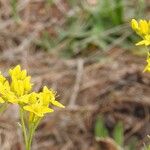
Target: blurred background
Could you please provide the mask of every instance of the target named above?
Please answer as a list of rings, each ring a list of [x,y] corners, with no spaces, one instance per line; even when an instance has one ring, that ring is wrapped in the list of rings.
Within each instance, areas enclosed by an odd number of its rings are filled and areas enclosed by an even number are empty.
[[[150,0],[0,0],[0,69],[7,77],[7,72],[9,68],[19,64],[29,72],[32,76],[32,80],[35,84],[33,90],[40,91],[44,84],[56,90],[58,95],[57,99],[67,107],[64,109],[59,109],[44,118],[38,128],[34,138],[32,150],[117,150],[121,147],[126,150],[149,150],[150,139],[147,137],[150,133],[150,74],[142,72],[145,66],[146,50],[142,47],[135,47],[135,43],[140,39],[132,31],[130,25],[131,18],[140,19],[149,19],[150,5]],[[19,125],[16,123],[19,119],[17,106],[11,106],[0,115],[0,150],[23,150],[23,142]]]

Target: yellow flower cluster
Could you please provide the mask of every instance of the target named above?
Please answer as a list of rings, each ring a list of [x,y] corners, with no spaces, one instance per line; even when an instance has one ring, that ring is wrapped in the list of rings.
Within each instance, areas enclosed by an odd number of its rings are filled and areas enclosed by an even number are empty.
[[[9,72],[9,74],[11,78],[10,83],[0,72],[0,103],[10,103],[17,104],[25,110],[30,112],[30,116],[42,117],[47,113],[53,112],[53,109],[49,108],[50,105],[54,105],[55,106],[64,108],[64,106],[62,104],[55,100],[55,96],[56,94],[53,90],[49,90],[46,86],[44,87],[42,92],[37,93],[35,92],[31,92],[32,88],[31,77],[27,75],[27,71],[25,70],[21,70],[21,69],[20,65],[17,65],[14,69],[10,69]]]
[[[132,29],[143,39],[139,42],[135,44],[138,46],[139,45],[143,45],[147,47],[148,46],[150,45],[150,21],[142,20],[141,19],[138,23],[135,19],[132,19],[131,24]],[[147,59],[147,64],[144,70],[144,73],[145,71],[150,72],[150,53],[148,50]]]
[[[142,20],[142,19],[138,22],[134,19],[132,19],[131,24],[132,24],[132,28],[141,36],[147,35],[150,31],[149,28],[150,22],[146,21],[147,20]]]
[[[143,45],[147,46],[150,45],[150,21],[142,20],[141,19],[138,23],[135,19],[132,19],[131,24],[132,28],[142,39],[143,40],[139,42],[135,45]]]
[[[64,106],[62,104],[55,100],[55,92],[53,90],[49,90],[46,86],[44,86],[43,91],[39,93],[36,93],[34,92],[29,95],[29,101],[27,105],[23,107],[24,109],[33,113],[40,117],[43,117],[45,113],[48,113],[53,112],[53,109],[49,108],[49,104],[50,106],[51,104],[58,107],[62,107],[63,108]]]

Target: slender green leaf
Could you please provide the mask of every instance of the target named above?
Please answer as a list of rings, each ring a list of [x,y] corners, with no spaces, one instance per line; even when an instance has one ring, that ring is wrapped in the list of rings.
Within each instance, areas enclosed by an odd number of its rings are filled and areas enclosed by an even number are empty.
[[[123,145],[124,137],[123,124],[122,122],[118,122],[115,127],[114,129],[113,136],[113,137],[117,144],[118,143],[121,147]]]
[[[108,131],[104,124],[104,121],[102,117],[98,117],[95,124],[95,136],[98,137],[104,137],[102,138],[107,137],[109,136]]]

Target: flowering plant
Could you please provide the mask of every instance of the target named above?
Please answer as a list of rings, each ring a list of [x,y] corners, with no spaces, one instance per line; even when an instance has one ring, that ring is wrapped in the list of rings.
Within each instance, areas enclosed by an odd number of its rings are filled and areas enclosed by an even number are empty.
[[[137,43],[136,44],[137,46],[142,45],[144,45],[147,49],[147,64],[144,70],[144,73],[145,71],[150,72],[150,50],[149,52],[148,47],[150,44],[150,21],[142,20],[141,19],[138,23],[135,19],[132,19],[131,24],[132,29],[143,39]]]
[[[135,19],[132,19],[131,24],[132,29],[143,39],[137,43],[136,42],[137,47],[139,45],[144,45],[146,47],[147,51],[147,64],[143,72],[148,71],[146,72],[150,72],[150,52],[148,48],[148,47],[150,44],[150,20],[148,21],[144,20],[140,20],[138,23]],[[145,147],[145,150],[150,150],[150,145],[147,146],[149,147]]]
[[[32,88],[33,84],[31,82],[31,77],[27,75],[27,71],[25,70],[21,70],[21,69],[20,65],[18,65],[14,68],[9,70],[10,80],[10,81],[5,78],[0,71],[0,103],[6,104],[16,104],[19,106],[20,112],[20,120],[24,138],[26,150],[30,150],[34,133],[38,125],[41,120],[47,113],[51,113],[55,110],[49,107],[52,105],[63,108],[65,107],[55,99],[56,95],[56,92],[51,89],[49,89],[45,86],[44,86],[42,91],[38,93],[36,92],[32,92]],[[26,118],[28,118],[26,122],[25,123]]]

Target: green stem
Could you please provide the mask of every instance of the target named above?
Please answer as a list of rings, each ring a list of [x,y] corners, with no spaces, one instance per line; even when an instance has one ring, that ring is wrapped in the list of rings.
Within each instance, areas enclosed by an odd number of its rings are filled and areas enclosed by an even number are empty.
[[[31,126],[29,130],[28,144],[27,148],[28,146],[27,150],[30,150],[31,148],[32,141],[34,133],[34,129],[33,131],[34,127],[32,123]]]
[[[21,124],[24,137],[25,144],[26,150],[29,150],[27,148],[28,142],[27,133],[24,119],[24,113],[22,108],[20,108],[20,112]]]
[[[26,150],[31,150],[31,146],[33,138],[34,133],[40,121],[40,120],[39,118],[36,122],[31,124],[29,131],[28,144],[28,149]]]

